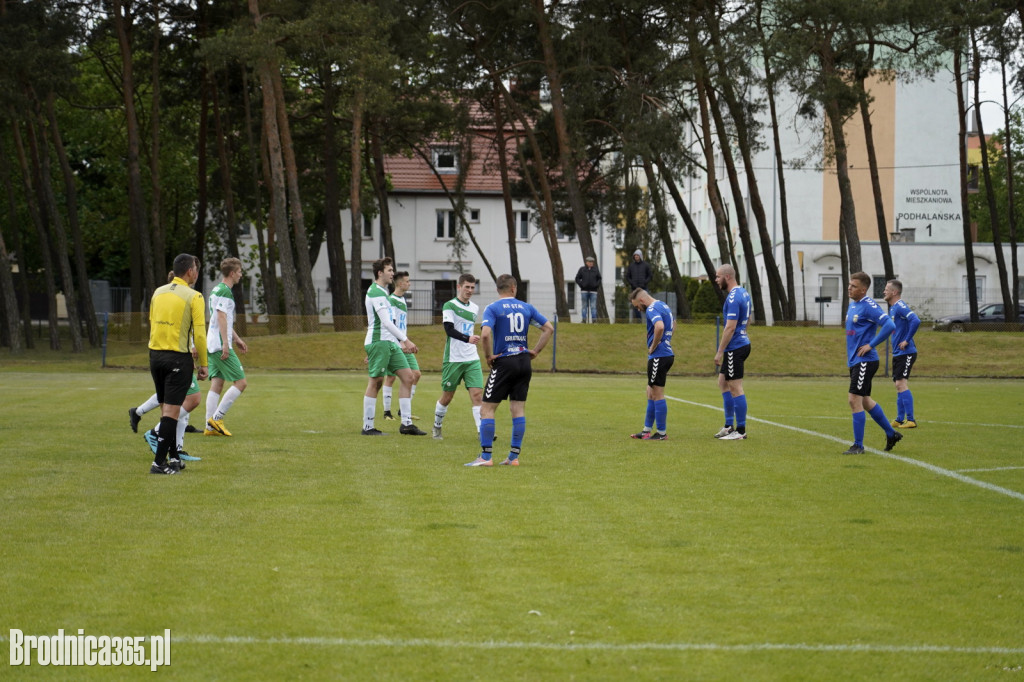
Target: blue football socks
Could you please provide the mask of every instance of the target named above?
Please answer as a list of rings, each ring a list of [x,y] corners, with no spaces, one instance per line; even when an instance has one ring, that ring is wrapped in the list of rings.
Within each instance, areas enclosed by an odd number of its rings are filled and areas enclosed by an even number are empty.
[[[481,457],[486,460],[490,460],[495,429],[495,420],[492,418],[488,419],[484,418],[481,421],[480,431]]]
[[[863,447],[863,443],[866,420],[866,414],[862,411],[858,412],[852,414],[854,439],[854,445]]]
[[[734,399],[729,391],[722,392],[724,411],[724,425],[728,427],[732,426],[734,418]]]
[[[745,432],[745,427],[747,411],[747,403],[745,394],[733,398],[734,407],[737,429],[741,434]]]
[[[664,399],[656,401],[653,401],[656,426],[658,431],[662,433],[666,433],[667,411],[667,401]]]
[[[884,411],[880,404],[876,403],[874,407],[870,410],[868,412],[877,424],[882,427],[888,436],[892,436],[894,430],[890,424],[884,413]]]

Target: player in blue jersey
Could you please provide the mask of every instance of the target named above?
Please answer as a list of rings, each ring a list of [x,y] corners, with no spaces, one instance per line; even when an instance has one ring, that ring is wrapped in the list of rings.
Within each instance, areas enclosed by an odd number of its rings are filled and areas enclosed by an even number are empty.
[[[508,397],[512,419],[512,433],[510,451],[502,465],[517,466],[526,426],[525,407],[532,371],[531,361],[538,356],[553,334],[553,325],[530,304],[516,299],[517,281],[509,273],[497,277],[496,285],[500,298],[485,308],[481,323],[481,344],[484,348],[486,360],[491,369],[484,387],[480,429],[481,455],[465,466],[492,466],[492,449],[495,426],[494,415],[498,404]],[[540,328],[541,332],[536,348],[529,348],[527,336],[530,325]]]
[[[848,289],[850,302],[846,318],[847,351],[850,380],[848,400],[852,412],[854,444],[842,454],[864,454],[863,439],[867,412],[886,433],[885,451],[890,451],[902,437],[889,423],[881,406],[870,398],[872,379],[879,366],[879,359],[875,347],[884,341],[893,331],[895,327],[890,317],[866,294],[871,282],[871,277],[862,271],[851,274]]]
[[[894,279],[887,282],[884,292],[884,299],[889,305],[889,313],[895,326],[892,342],[893,369],[892,376],[897,393],[897,415],[890,425],[900,428],[916,428],[912,393],[909,389],[909,379],[912,367],[917,360],[917,350],[914,341],[914,336],[920,324],[920,319],[905,301],[901,299],[903,286],[899,280]]]
[[[630,293],[630,303],[646,318],[647,328],[647,407],[643,430],[631,435],[632,438],[646,440],[667,440],[667,402],[664,396],[664,389],[668,373],[674,362],[674,353],[670,342],[674,331],[674,319],[670,309],[665,303],[653,298],[645,289],[637,288]]]
[[[724,328],[714,360],[716,367],[719,367],[718,384],[723,400],[725,425],[714,437],[723,440],[739,440],[746,439],[747,402],[742,383],[745,361],[750,354],[751,346],[746,330],[752,312],[752,302],[749,293],[737,283],[735,267],[728,264],[719,267],[716,273],[716,283],[727,295],[723,308]],[[734,429],[733,424],[734,415],[736,424]]]

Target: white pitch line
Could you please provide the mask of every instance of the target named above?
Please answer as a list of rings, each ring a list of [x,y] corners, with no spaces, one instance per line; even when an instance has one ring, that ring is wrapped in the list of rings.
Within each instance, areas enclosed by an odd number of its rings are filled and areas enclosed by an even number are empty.
[[[404,639],[382,638],[282,637],[265,638],[238,636],[178,635],[173,637],[174,643],[205,644],[279,645],[400,648],[477,649],[487,650],[502,649],[573,651],[713,651],[736,652],[791,651],[827,652],[902,653],[920,654],[937,653],[968,654],[999,654],[1024,655],[1024,647],[920,645],[798,643],[773,643],[727,644],[692,642],[665,643],[653,642],[618,643],[600,642],[574,643],[511,641],[472,641],[416,638]]]
[[[1007,467],[981,468],[964,469],[956,470],[960,473],[979,472],[989,472],[1000,471],[1019,470],[1024,469],[1024,466],[1009,466]]]
[[[956,422],[928,420],[926,421],[918,421],[919,424],[936,424],[973,427],[986,427],[1009,428],[1024,429],[1024,425],[1008,424],[979,423],[963,422]],[[799,415],[800,419],[848,420],[849,416],[844,417],[828,415]],[[790,417],[794,415],[776,415],[768,414],[767,416]],[[718,407],[713,409],[721,411]]]
[[[998,486],[966,476],[954,471],[942,468],[932,464],[911,458],[893,454],[865,446],[865,451],[887,458],[921,467],[934,473],[1019,500],[1024,501],[1024,493],[1012,490]],[[753,421],[821,438],[842,444],[848,444],[848,440],[798,427],[749,416],[747,421]],[[666,395],[667,399],[720,412],[724,410],[720,407],[691,401]]]

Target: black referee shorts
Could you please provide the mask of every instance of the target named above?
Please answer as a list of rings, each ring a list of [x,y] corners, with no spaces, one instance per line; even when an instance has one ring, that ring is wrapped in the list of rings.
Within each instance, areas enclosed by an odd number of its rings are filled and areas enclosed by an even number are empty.
[[[194,363],[191,354],[172,351],[150,350],[150,369],[154,383],[158,401],[162,404],[181,406],[191,385],[194,368]]]

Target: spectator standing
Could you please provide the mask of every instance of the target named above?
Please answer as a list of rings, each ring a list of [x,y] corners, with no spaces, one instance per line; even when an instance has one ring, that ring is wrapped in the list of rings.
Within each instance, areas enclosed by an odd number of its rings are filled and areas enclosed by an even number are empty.
[[[580,291],[581,305],[581,323],[593,323],[596,317],[597,307],[597,293],[601,286],[602,277],[597,267],[593,256],[586,256],[584,265],[578,270],[575,281]]]

